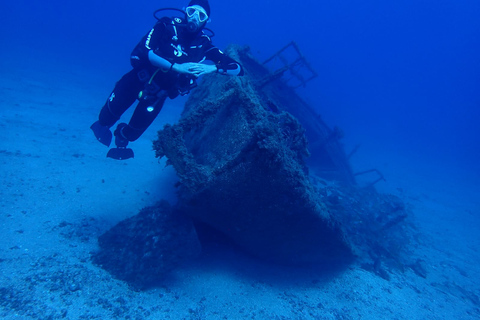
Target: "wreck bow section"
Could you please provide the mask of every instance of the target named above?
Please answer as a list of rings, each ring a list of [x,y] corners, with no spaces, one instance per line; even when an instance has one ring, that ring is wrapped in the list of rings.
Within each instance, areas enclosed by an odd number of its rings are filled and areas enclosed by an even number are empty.
[[[239,47],[230,47],[227,53],[242,63],[247,72],[247,76],[226,78],[221,75],[212,74],[205,77],[199,87],[192,92],[178,124],[165,126],[154,143],[157,157],[167,156],[169,164],[173,165],[180,179],[178,206],[196,221],[204,223],[223,233],[250,253],[272,261],[295,264],[344,259],[351,256],[351,251],[338,224],[319,199],[309,180],[305,159],[309,154],[305,127],[318,131],[313,123],[302,126],[290,110],[305,112],[302,105],[294,105],[296,97],[287,99],[286,92],[280,93],[273,87],[279,84],[262,82],[262,72],[267,76],[268,72],[248,55],[248,51]],[[346,163],[341,174],[343,181],[353,183]],[[329,142],[328,131],[321,147],[325,149]]]

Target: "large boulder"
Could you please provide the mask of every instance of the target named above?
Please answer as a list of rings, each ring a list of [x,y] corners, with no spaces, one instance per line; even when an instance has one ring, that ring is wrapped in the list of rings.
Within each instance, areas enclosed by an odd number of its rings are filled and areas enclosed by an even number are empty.
[[[119,223],[98,238],[100,250],[93,255],[93,261],[108,271],[116,277],[127,282],[136,287],[142,288],[151,285],[153,281],[161,279],[170,271],[174,269],[184,262],[193,259],[200,253],[201,247],[191,219],[187,218],[182,212],[171,207],[165,200],[154,206],[145,208],[138,214]]]

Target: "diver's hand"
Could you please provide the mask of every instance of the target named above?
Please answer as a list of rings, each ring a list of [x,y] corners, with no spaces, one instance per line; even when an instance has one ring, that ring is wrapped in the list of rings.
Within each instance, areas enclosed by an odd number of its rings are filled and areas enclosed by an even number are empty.
[[[193,76],[197,78],[201,76],[212,72],[216,72],[217,70],[216,66],[214,65],[208,65],[200,63],[185,63],[181,64],[174,64],[172,68],[173,71],[184,74],[188,74]]]

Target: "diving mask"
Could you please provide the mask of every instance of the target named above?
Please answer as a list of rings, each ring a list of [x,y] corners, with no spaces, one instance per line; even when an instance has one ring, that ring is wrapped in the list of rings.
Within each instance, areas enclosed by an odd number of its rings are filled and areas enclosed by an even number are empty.
[[[187,16],[190,18],[194,17],[196,14],[198,17],[198,19],[200,23],[202,23],[208,20],[208,16],[206,12],[201,6],[195,5],[194,6],[190,6],[185,9]]]

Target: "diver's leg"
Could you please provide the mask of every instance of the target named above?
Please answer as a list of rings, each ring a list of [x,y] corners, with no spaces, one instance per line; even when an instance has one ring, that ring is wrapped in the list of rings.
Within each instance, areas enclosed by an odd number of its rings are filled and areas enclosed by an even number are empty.
[[[147,101],[141,100],[137,106],[128,125],[123,129],[123,134],[127,139],[129,141],[135,141],[142,135],[155,119],[158,115],[162,108],[164,103],[167,96],[167,91],[161,91],[158,96],[154,103],[148,103]]]
[[[132,70],[124,75],[116,84],[110,96],[101,110],[99,116],[99,120],[94,123],[91,128],[99,141],[107,146],[111,144],[112,136],[111,131],[108,129],[111,127],[119,120],[121,116],[134,102],[137,98],[138,94],[143,88],[143,84],[137,75],[138,71],[136,70]]]
[[[120,123],[117,127],[114,133],[115,137],[115,143],[118,148],[111,148],[106,157],[122,160],[134,157],[133,151],[127,147],[129,141],[135,141],[140,137],[156,118],[162,108],[166,98],[168,95],[166,91],[161,91],[153,104],[148,102],[148,100],[141,100],[138,104],[129,123]]]
[[[133,69],[122,77],[116,84],[111,94],[100,112],[99,119],[100,124],[104,126],[110,127],[114,125],[116,121],[118,121],[123,113],[134,103],[137,98],[139,93],[143,88],[144,84],[139,80],[137,70]]]

